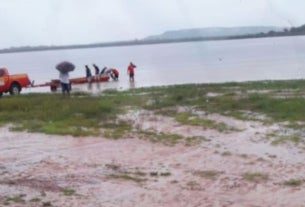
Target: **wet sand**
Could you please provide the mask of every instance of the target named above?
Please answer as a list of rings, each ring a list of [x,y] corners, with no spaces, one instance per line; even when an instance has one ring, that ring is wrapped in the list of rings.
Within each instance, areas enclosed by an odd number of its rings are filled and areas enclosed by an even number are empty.
[[[140,111],[127,114],[123,119],[132,121],[137,128],[145,130],[153,130],[168,133],[174,133],[184,136],[200,136],[206,138],[199,144],[188,146],[181,144],[172,146],[141,140],[134,136],[124,139],[112,140],[101,137],[77,138],[66,136],[58,136],[9,131],[9,127],[0,128],[0,205],[19,206],[84,206],[93,207],[97,206],[110,207],[122,206],[127,207],[153,207],[240,206],[304,206],[305,200],[304,194],[305,190],[302,186],[291,187],[283,184],[286,180],[293,179],[303,180],[305,169],[304,165],[305,157],[304,150],[292,145],[284,145],[274,146],[265,138],[267,134],[278,130],[279,126],[275,125],[265,125],[261,122],[249,121],[242,121],[216,114],[205,115],[210,119],[223,122],[237,130],[229,132],[222,132],[212,129],[204,129],[200,127],[182,125],[176,122],[172,118],[155,115],[151,112]],[[263,175],[252,179],[244,175],[252,173]]]

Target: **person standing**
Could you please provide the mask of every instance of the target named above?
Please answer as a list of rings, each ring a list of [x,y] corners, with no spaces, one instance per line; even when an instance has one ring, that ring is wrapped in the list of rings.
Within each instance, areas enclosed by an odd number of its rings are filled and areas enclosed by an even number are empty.
[[[92,74],[90,69],[87,64],[86,66],[85,64],[86,72],[86,77],[88,82],[91,83],[92,81]]]
[[[60,72],[59,78],[61,83],[62,90],[62,94],[65,95],[67,94],[69,97],[70,93],[71,87],[70,87],[69,74],[68,72],[64,73],[65,72]]]
[[[129,78],[130,82],[134,82],[135,71],[136,65],[134,65],[131,61],[128,67],[127,72],[129,74]]]
[[[104,75],[106,70],[107,70],[107,69],[106,65],[102,70],[100,74],[100,75]]]
[[[118,81],[119,77],[119,71],[117,69],[113,68],[112,73],[112,75],[111,75],[114,81]]]
[[[93,66],[95,70],[95,77],[98,82],[100,78],[100,70],[98,66],[94,64],[93,65]]]

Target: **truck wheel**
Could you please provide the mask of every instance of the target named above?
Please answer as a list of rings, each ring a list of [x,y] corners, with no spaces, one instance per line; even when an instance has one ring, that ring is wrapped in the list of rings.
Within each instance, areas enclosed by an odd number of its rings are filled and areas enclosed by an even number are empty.
[[[51,92],[56,92],[57,90],[57,86],[55,85],[51,85],[50,88]]]
[[[2,97],[3,93],[1,91],[0,95],[0,99]]]
[[[13,83],[9,91],[11,95],[19,95],[21,90],[20,86],[18,84],[14,83],[14,85]]]

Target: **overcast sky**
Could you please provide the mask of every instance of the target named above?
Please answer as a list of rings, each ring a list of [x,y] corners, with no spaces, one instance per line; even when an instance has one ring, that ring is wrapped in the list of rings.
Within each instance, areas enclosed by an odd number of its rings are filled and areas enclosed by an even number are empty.
[[[128,40],[138,38],[143,38],[149,35],[162,33],[167,30],[173,30],[197,27],[206,27],[223,26],[227,27],[238,26],[259,26],[263,25],[274,26],[298,26],[305,23],[305,15],[304,11],[305,5],[305,0],[1,0],[0,7],[0,30],[1,34],[0,43],[0,48],[13,46],[36,45],[55,45],[80,44],[121,40]]]

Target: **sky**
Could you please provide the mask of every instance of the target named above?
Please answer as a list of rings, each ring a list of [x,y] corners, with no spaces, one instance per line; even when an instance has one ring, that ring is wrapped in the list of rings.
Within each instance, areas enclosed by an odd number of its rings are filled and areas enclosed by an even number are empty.
[[[82,44],[123,40],[129,40],[140,39],[150,35],[159,34],[169,30],[175,30],[191,28],[216,27],[255,26],[281,26],[285,27],[305,25],[305,17],[304,12],[305,4],[305,0],[1,0],[0,7],[0,30],[1,34],[0,43],[0,48],[4,48],[20,46],[57,45]]]

